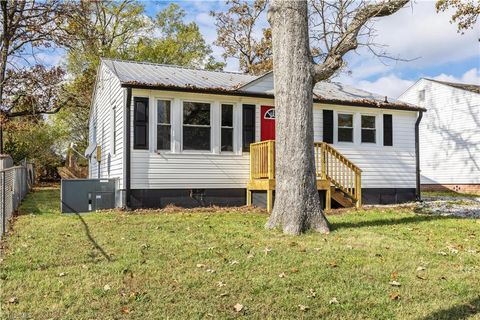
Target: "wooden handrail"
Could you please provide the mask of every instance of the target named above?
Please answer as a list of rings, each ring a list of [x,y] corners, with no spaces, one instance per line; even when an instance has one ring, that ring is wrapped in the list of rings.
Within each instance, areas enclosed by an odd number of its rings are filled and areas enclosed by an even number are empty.
[[[337,150],[330,145],[324,142],[314,142],[314,149],[316,172],[317,177],[322,180],[328,180],[334,186],[339,189],[347,196],[355,202],[356,207],[361,206],[361,174],[362,170]],[[250,179],[275,179],[275,140],[269,140],[254,143],[250,145]]]

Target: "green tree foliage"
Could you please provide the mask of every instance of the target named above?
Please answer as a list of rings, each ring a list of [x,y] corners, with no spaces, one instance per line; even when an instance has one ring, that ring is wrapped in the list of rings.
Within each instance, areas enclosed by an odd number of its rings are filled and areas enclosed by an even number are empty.
[[[133,50],[128,51],[128,58],[132,60],[147,61],[159,63],[196,67],[205,67],[209,69],[216,69],[223,68],[224,64],[216,62],[211,55],[212,51],[210,47],[206,43],[201,34],[198,26],[195,22],[185,23],[185,11],[176,4],[172,3],[162,11],[157,14],[154,21],[154,28],[159,35],[158,37],[141,37]]]
[[[53,125],[42,117],[43,116],[27,116],[20,118],[14,118],[5,125],[4,133],[5,137],[5,152],[11,155],[16,163],[26,158],[29,162],[34,163],[40,178],[45,179],[51,179],[57,177],[57,167],[61,166],[64,160],[62,155],[65,149],[64,137],[68,134],[65,129],[60,126]]]

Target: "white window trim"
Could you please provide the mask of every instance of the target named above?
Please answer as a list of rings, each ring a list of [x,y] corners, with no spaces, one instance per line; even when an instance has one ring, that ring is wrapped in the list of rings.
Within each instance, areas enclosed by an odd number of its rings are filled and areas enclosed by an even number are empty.
[[[117,141],[116,143],[117,138],[116,134],[117,118],[117,113],[118,111],[116,107],[115,103],[112,103],[111,113],[112,117],[111,122],[111,152],[112,156],[115,156],[117,152]]]
[[[181,127],[180,128],[181,132],[180,139],[180,152],[184,154],[204,154],[208,155],[211,154],[215,154],[214,149],[216,148],[214,138],[215,134],[214,125],[214,109],[217,109],[213,106],[218,106],[218,101],[205,100],[197,99],[180,99],[180,119],[181,119],[180,123]],[[210,150],[184,150],[183,145],[183,136],[184,116],[183,118],[184,112],[184,102],[202,103],[206,103],[210,104],[210,125],[205,127],[210,127]],[[200,125],[194,125],[194,127],[203,127]]]
[[[219,147],[219,153],[223,155],[234,155],[238,153],[237,148],[237,139],[236,137],[238,133],[236,117],[237,117],[237,103],[233,102],[225,101],[220,101],[219,104],[220,107],[219,112],[219,138],[218,143],[219,141],[218,149]],[[222,105],[231,105],[232,107],[232,130],[232,147],[233,151],[222,151],[221,148],[221,130],[223,129],[222,122],[222,109],[221,111]],[[224,127],[227,128],[231,128],[229,127]]]
[[[175,141],[173,136],[174,126],[174,119],[173,115],[174,103],[174,99],[155,96],[154,99],[155,103],[154,112],[154,126],[153,124],[154,130],[153,128],[154,134],[154,149],[156,153],[163,154],[167,154],[174,153],[173,149],[174,147],[174,143]],[[158,132],[158,101],[170,101],[170,148],[169,150],[165,149],[159,150],[157,148],[158,140],[157,142]]]
[[[357,140],[356,137],[356,129],[355,131],[356,124],[355,126],[356,120],[356,113],[347,111],[335,111],[334,114],[334,144],[339,145],[350,145],[355,144]],[[341,114],[352,115],[353,119],[352,120],[352,140],[351,142],[347,141],[339,141],[338,138],[338,128],[339,130],[338,123],[338,115]]]
[[[379,131],[380,127],[378,121],[379,115],[378,114],[370,113],[360,113],[359,132],[360,134],[359,139],[359,143],[365,145],[369,145],[373,146],[374,145],[378,145],[379,141]],[[363,128],[361,122],[361,117],[364,116],[369,116],[374,117],[375,121],[375,142],[363,142],[362,139],[362,132]]]

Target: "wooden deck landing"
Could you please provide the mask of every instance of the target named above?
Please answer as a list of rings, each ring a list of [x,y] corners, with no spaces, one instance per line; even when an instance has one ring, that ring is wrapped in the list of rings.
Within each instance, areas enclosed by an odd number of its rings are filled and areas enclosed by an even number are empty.
[[[338,203],[345,207],[357,206],[357,208],[361,206],[361,170],[353,163],[331,146],[323,142],[316,142],[314,148],[317,183],[317,190],[326,190],[326,196],[325,205],[326,209],[330,209],[332,197]],[[275,189],[275,141],[270,140],[250,144],[250,179],[247,185],[247,205],[252,205],[252,191],[267,191],[267,211],[271,212],[273,205],[273,192]]]

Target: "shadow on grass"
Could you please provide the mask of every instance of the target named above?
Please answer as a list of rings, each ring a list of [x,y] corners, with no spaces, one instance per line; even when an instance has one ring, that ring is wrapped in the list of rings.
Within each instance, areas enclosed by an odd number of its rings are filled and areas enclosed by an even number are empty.
[[[425,215],[415,215],[413,216],[406,217],[395,219],[397,218],[387,219],[365,220],[360,221],[356,222],[336,222],[331,224],[331,231],[346,228],[376,227],[396,225],[409,224],[414,223],[427,222],[437,220],[456,219],[452,217],[435,216]]]
[[[111,257],[110,257],[107,253],[97,242],[93,237],[90,231],[90,229],[88,225],[83,218],[80,213],[75,210],[62,201],[61,203],[69,209],[78,217],[82,224],[86,235],[89,240],[92,244],[104,257],[108,262],[112,261]]]
[[[480,296],[467,303],[460,305],[453,306],[449,308],[436,311],[425,317],[419,320],[438,320],[442,319],[455,320],[466,319],[474,316],[480,313]]]

